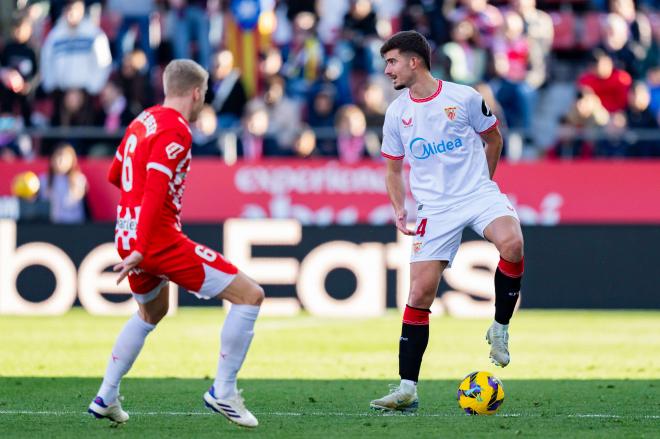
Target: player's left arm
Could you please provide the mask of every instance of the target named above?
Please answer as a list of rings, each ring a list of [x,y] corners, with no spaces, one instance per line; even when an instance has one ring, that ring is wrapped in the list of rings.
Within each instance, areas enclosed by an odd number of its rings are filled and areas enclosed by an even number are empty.
[[[490,177],[492,179],[494,175],[501,153],[503,146],[503,139],[498,127],[496,125],[494,128],[486,132],[480,134],[481,139],[485,144],[485,153],[487,161]]]
[[[493,178],[503,145],[502,137],[498,127],[498,121],[487,104],[482,96],[475,90],[471,88],[468,98],[468,117],[470,125],[481,138],[485,145],[485,152],[488,166],[490,178]]]

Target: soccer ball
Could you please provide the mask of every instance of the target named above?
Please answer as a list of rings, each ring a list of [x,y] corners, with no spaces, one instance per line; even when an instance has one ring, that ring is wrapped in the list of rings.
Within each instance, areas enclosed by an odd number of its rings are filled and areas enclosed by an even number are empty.
[[[32,199],[37,193],[40,187],[40,181],[37,175],[31,171],[26,171],[15,176],[12,182],[11,190],[13,195],[20,198],[28,200]]]
[[[457,396],[459,406],[469,415],[490,415],[495,414],[504,401],[504,389],[501,381],[489,372],[481,371],[474,372],[466,376],[459,385]]]

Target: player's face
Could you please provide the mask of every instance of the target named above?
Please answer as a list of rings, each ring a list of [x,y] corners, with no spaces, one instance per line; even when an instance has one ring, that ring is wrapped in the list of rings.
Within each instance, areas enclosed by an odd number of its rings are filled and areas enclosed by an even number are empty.
[[[394,49],[385,53],[384,57],[386,64],[384,73],[391,79],[395,90],[400,90],[409,86],[413,75],[413,71],[410,65],[410,58],[400,53],[399,49]]]

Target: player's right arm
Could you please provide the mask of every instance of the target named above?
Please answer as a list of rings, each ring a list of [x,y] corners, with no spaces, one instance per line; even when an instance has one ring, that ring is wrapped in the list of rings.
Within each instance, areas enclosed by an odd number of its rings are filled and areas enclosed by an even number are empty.
[[[407,212],[405,208],[405,202],[406,190],[403,175],[403,160],[405,153],[399,134],[397,120],[391,105],[386,112],[385,121],[383,128],[383,143],[381,149],[381,154],[386,160],[386,186],[389,198],[394,209],[397,228],[403,233],[407,235],[414,235],[413,231],[407,228]]]
[[[403,178],[403,160],[386,159],[386,184],[388,195],[395,212],[396,226],[400,231],[406,235],[414,235],[415,233],[407,227],[407,211],[405,208],[405,184]]]

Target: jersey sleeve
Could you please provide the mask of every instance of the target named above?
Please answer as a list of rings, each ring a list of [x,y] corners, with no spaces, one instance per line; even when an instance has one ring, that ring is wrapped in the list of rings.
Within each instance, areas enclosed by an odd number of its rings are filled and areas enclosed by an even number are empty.
[[[154,140],[146,167],[147,173],[137,226],[137,239],[135,250],[144,255],[147,251],[148,247],[152,240],[152,235],[157,217],[165,204],[170,182],[174,176],[180,163],[184,161],[191,147],[191,139],[189,134],[171,130],[158,134]]]
[[[484,134],[496,128],[498,124],[498,120],[493,114],[491,110],[481,95],[474,90],[470,94],[468,100],[468,116],[471,127],[479,134]]]
[[[401,160],[404,158],[405,152],[399,132],[398,122],[392,104],[387,110],[383,127],[383,139],[381,149],[381,155],[387,159],[396,160]]]
[[[176,173],[178,165],[187,155],[191,148],[192,140],[189,132],[180,130],[167,130],[157,134],[153,141],[150,153],[146,167],[148,173],[152,170],[163,173],[172,179]]]

